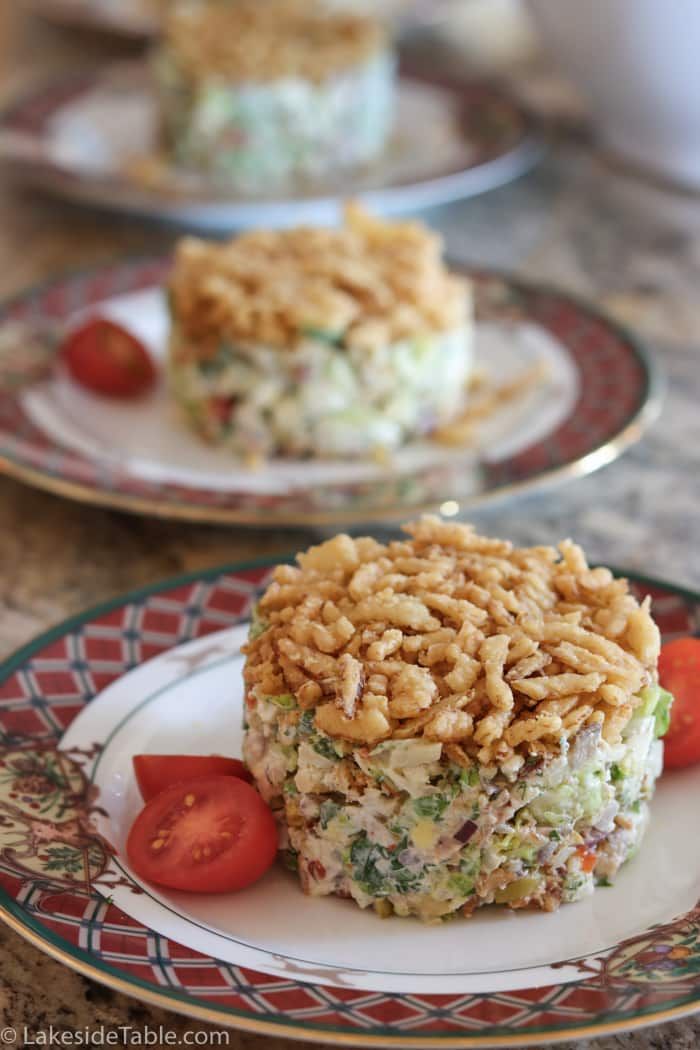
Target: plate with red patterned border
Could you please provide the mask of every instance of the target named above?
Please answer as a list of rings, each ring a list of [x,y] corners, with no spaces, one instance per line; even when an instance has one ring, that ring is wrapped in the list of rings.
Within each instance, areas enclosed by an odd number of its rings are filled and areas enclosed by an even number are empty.
[[[269,575],[269,562],[209,570],[155,585],[76,616],[27,645],[0,668],[0,812],[3,828],[0,856],[0,909],[5,920],[39,947],[79,971],[136,997],[220,1024],[338,1044],[455,1047],[522,1046],[622,1030],[700,1010],[700,856],[693,801],[700,786],[700,768],[666,774],[657,788],[649,834],[639,856],[627,865],[616,887],[597,892],[600,902],[589,915],[584,901],[548,915],[486,919],[487,932],[470,920],[468,937],[453,937],[459,923],[433,928],[402,919],[386,923],[341,901],[307,901],[279,871],[248,892],[245,910],[229,904],[229,918],[177,898],[144,893],[119,858],[120,828],[136,801],[128,767],[129,750],[157,741],[169,749],[186,738],[192,751],[229,732],[235,749],[238,648],[251,607]],[[665,640],[700,630],[700,595],[668,584],[633,577],[635,591],[652,594],[655,615]],[[303,905],[334,911],[311,923]],[[283,905],[271,924],[262,914],[279,897]],[[386,948],[392,928],[401,944],[393,953]],[[202,696],[212,696],[206,721],[201,718]],[[356,929],[348,946],[335,929]],[[305,925],[285,917],[298,906]],[[481,952],[493,936],[490,956]]]
[[[22,182],[80,203],[219,234],[248,227],[335,223],[342,199],[360,199],[372,209],[389,215],[429,207],[480,194],[510,181],[527,171],[540,159],[544,148],[536,119],[497,85],[484,81],[464,82],[402,73],[397,82],[396,112],[391,137],[381,156],[363,168],[332,177],[312,178],[265,192],[233,191],[220,177],[175,166],[162,147],[157,95],[147,63],[134,61],[56,77],[30,90],[0,116],[0,158]]]
[[[506,376],[518,393],[481,424],[474,445],[448,448],[426,440],[404,447],[388,464],[328,461],[274,461],[257,470],[244,469],[222,450],[203,446],[179,423],[163,383],[139,404],[113,404],[82,391],[56,369],[52,337],[81,314],[104,313],[131,327],[157,357],[164,357],[168,322],[163,287],[169,259],[123,261],[26,292],[0,308],[0,470],[37,486],[79,500],[162,517],[263,526],[345,524],[404,519],[429,509],[452,515],[553,482],[575,478],[607,464],[638,438],[659,412],[661,384],[655,363],[629,332],[563,292],[500,275],[454,266],[474,279],[476,307],[476,363],[499,382]],[[518,390],[519,377],[544,366],[541,381]]]

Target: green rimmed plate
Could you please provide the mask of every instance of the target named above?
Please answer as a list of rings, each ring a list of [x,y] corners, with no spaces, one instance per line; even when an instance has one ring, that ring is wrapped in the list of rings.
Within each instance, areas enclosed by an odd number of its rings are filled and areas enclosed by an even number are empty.
[[[0,810],[3,820],[0,878],[3,914],[9,923],[43,949],[90,976],[143,999],[222,1024],[340,1044],[473,1047],[526,1045],[626,1029],[700,1009],[700,856],[693,799],[700,785],[699,769],[664,775],[654,801],[651,830],[639,857],[626,866],[616,886],[550,916],[517,914],[428,929],[408,920],[384,923],[341,901],[305,901],[279,871],[252,890],[244,910],[229,901],[224,911],[175,895],[139,893],[126,866],[113,855],[136,801],[127,766],[132,752],[159,746],[197,751],[236,733],[240,628],[269,572],[268,563],[212,570],[153,586],[73,618],[25,647],[0,669]],[[655,615],[666,638],[698,631],[700,595],[659,582],[637,579],[635,589],[653,596]],[[216,697],[206,715],[202,718],[202,696]]]

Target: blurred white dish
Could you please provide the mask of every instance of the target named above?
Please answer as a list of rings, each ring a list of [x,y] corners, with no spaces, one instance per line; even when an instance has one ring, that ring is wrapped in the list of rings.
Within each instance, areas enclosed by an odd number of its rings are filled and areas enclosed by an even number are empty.
[[[700,190],[700,84],[698,80],[698,42],[700,38],[700,4],[695,0],[578,0],[529,0],[529,4],[549,51],[588,100],[602,143],[620,156],[654,173]]]

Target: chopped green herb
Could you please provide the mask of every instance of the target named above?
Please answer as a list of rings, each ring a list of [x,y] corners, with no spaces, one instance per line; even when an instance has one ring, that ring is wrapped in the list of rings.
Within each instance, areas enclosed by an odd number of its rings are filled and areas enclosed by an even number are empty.
[[[284,851],[283,856],[283,864],[291,871],[296,872],[298,869],[298,854],[296,850],[290,848]]]
[[[217,374],[229,365],[235,357],[235,351],[228,343],[222,342],[219,346],[215,355],[212,357],[198,362],[199,371],[208,376]]]
[[[294,779],[289,778],[284,782],[283,789],[283,794],[290,796],[294,796],[298,795],[298,790],[295,783]]]
[[[312,747],[319,755],[332,761],[337,761],[340,756],[337,751],[334,743],[329,736],[319,733],[315,733],[310,741]]]
[[[438,820],[442,815],[449,804],[449,800],[443,795],[437,794],[418,798],[413,801],[413,807],[418,816],[429,819]]]
[[[296,707],[296,699],[294,695],[290,693],[281,694],[272,696],[268,696],[267,699],[276,706],[286,710],[292,709]]]
[[[616,763],[612,763],[610,771],[610,777],[612,782],[616,782],[624,779],[624,774],[620,768]]]
[[[331,800],[325,800],[320,807],[320,822],[322,830],[326,830],[331,820],[340,812],[341,808],[339,805]]]
[[[315,714],[313,709],[307,709],[302,714],[299,720],[297,728],[298,734],[301,736],[310,736],[314,731],[314,722]]]
[[[549,833],[549,839],[553,841],[560,841],[561,837],[558,831],[553,829]]]
[[[349,855],[349,861],[353,869],[353,876],[364,891],[376,897],[414,892],[419,888],[421,873],[404,866],[398,858],[409,843],[405,837],[398,843],[393,851],[372,842],[363,830],[353,841]]]
[[[316,341],[325,343],[334,346],[341,346],[343,343],[343,332],[334,331],[320,328],[313,326],[306,326],[302,328],[302,334]]]
[[[597,887],[612,887],[613,883],[611,882],[609,878],[604,876],[597,879],[596,884]]]
[[[565,890],[571,893],[577,892],[584,884],[586,880],[578,875],[570,875],[565,879],[564,886]]]
[[[466,769],[462,769],[459,776],[459,780],[462,785],[471,787],[479,784],[480,780],[479,774],[477,769],[474,765]]]
[[[451,876],[449,880],[449,888],[461,896],[468,896],[473,892],[475,884],[475,879],[469,875],[461,873],[456,873]]]

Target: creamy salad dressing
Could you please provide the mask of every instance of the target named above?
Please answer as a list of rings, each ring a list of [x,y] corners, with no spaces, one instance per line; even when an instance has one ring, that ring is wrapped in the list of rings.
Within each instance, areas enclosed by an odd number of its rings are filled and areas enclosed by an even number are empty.
[[[425,336],[397,344],[373,348],[343,347],[333,332],[310,332],[298,346],[282,354],[269,347],[222,344],[212,360],[198,361],[188,354],[178,325],[172,324],[168,369],[174,395],[198,431],[208,440],[229,447],[238,455],[267,457],[283,449],[287,454],[350,457],[394,450],[415,434],[421,434],[453,419],[462,407],[473,358],[473,332],[471,326]]]
[[[394,112],[395,59],[390,51],[381,51],[354,67],[332,75],[319,82],[289,75],[273,81],[231,83],[216,75],[192,83],[182,75],[169,53],[161,52],[154,63],[154,73],[160,99],[164,136],[175,162],[185,168],[207,172],[218,178],[221,184],[249,194],[262,194],[287,188],[297,179],[324,177],[335,170],[368,164],[382,152],[391,130]]]
[[[595,726],[583,730],[570,743],[562,738],[557,753],[529,760],[512,773],[476,765],[466,769],[446,760],[442,744],[421,739],[388,741],[368,750],[332,739],[314,728],[312,713],[289,706],[289,698],[272,698],[252,692],[247,709],[246,761],[284,826],[288,861],[298,868],[305,892],[317,896],[332,893],[351,897],[362,907],[374,906],[381,914],[415,915],[432,922],[492,902],[518,907],[534,902],[548,909],[587,896],[597,884],[606,884],[639,846],[648,820],[648,806],[662,763],[662,745],[656,734],[661,728],[668,694],[652,686],[618,744],[608,744]],[[587,847],[595,845],[595,867],[589,871]]]

